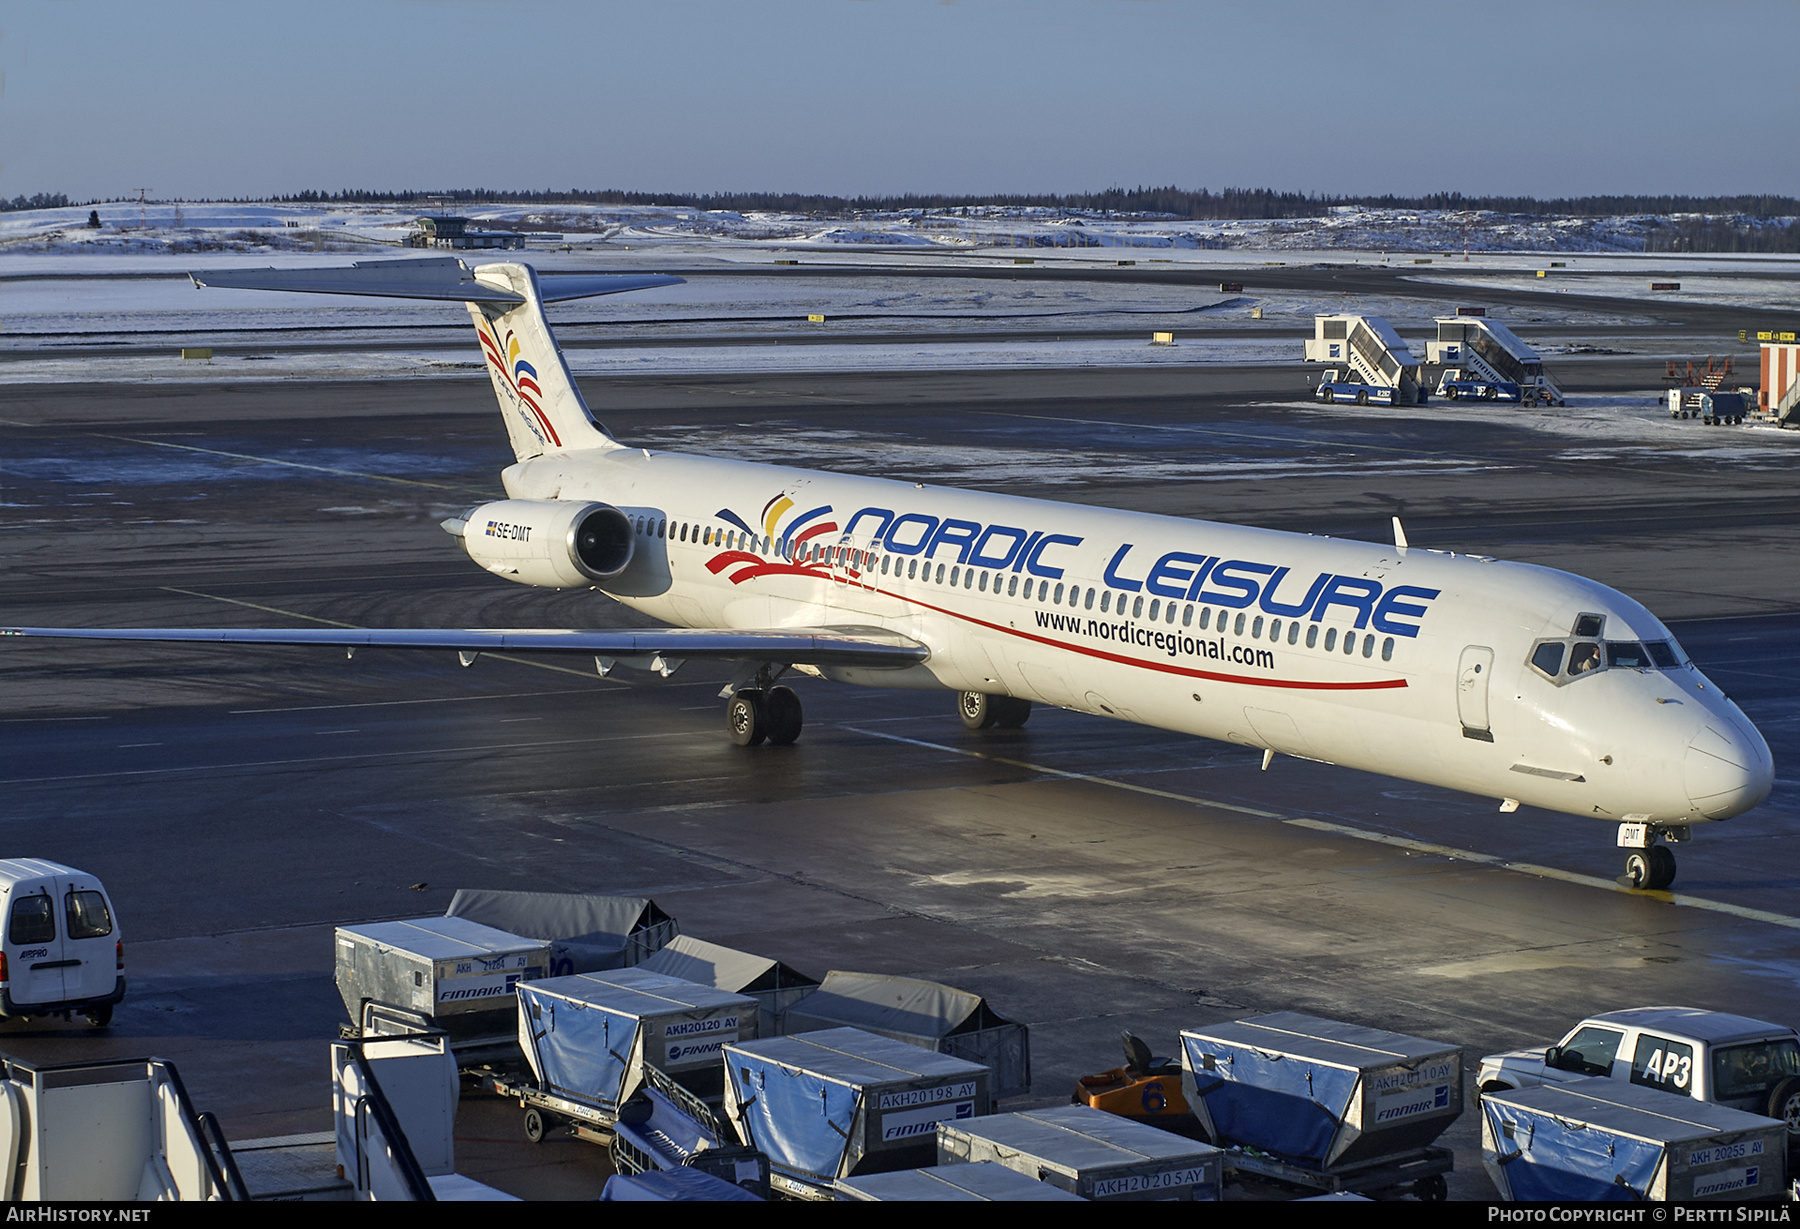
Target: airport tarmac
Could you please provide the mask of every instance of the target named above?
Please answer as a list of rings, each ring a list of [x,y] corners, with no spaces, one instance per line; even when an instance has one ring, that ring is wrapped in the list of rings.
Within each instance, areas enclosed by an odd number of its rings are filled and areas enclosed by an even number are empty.
[[[1659,369],[1621,359],[1559,367],[1577,404],[1644,402],[1642,431],[1569,432],[1545,409],[1471,420],[1443,403],[1406,412],[1311,405],[1295,368],[667,377],[586,382],[594,409],[623,441],[1377,540],[1399,512],[1413,544],[1560,566],[1624,588],[1670,622],[1697,663],[1739,700],[1773,747],[1779,781],[1767,804],[1684,845],[1674,893],[1622,891],[1613,827],[1286,758],[1260,772],[1260,753],[1041,707],[1023,731],[971,734],[955,720],[949,695],[856,690],[800,679],[807,731],[794,748],[737,749],[724,738],[719,674],[691,665],[666,682],[599,680],[585,660],[457,664],[452,654],[0,644],[0,827],[7,853],[65,860],[101,875],[118,902],[132,987],[108,1031],[60,1023],[0,1025],[0,1050],[42,1062],[154,1053],[177,1062],[193,1098],[239,1140],[329,1127],[325,1046],[344,1017],[331,981],[331,925],[440,912],[458,886],[647,894],[697,936],[771,955],[818,976],[837,967],[929,977],[973,990],[1032,1029],[1034,1092],[1003,1109],[1063,1103],[1079,1074],[1114,1065],[1127,1027],[1167,1054],[1181,1028],[1276,1010],[1302,1011],[1462,1044],[1469,1072],[1484,1052],[1549,1042],[1591,1011],[1674,1001],[1793,1023],[1800,1015],[1800,871],[1786,843],[1797,811],[1788,767],[1800,745],[1800,567],[1795,567],[1792,437],[1673,424],[1649,406]],[[531,591],[485,576],[435,522],[495,493],[508,453],[485,378],[381,382],[9,388],[0,407],[0,623],[61,625],[615,626],[639,620],[599,594]],[[468,1098],[459,1130],[465,1172],[523,1194],[591,1196],[607,1173],[602,1150],[574,1142],[530,1149],[507,1107]],[[1444,1139],[1458,1153],[1452,1198],[1489,1198],[1474,1112]]]

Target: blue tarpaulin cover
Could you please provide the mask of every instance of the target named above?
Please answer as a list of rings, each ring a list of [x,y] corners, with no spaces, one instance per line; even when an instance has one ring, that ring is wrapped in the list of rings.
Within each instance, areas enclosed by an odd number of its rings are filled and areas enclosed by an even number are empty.
[[[664,1070],[716,1062],[720,1044],[756,1033],[756,1004],[747,998],[636,968],[547,979],[518,985],[520,1043],[543,1089],[611,1112],[634,1091],[645,1061]]]
[[[633,1176],[615,1175],[608,1179],[600,1197],[604,1201],[763,1201],[756,1194],[718,1177],[690,1168],[677,1168],[668,1170],[654,1170]]]
[[[1293,1162],[1318,1168],[1429,1143],[1461,1112],[1461,1050],[1441,1043],[1289,1012],[1284,1012],[1182,1032],[1184,1068],[1219,1140],[1254,1147]]]
[[[825,1185],[846,1173],[859,1157],[884,1145],[933,1142],[939,1117],[972,1117],[989,1109],[987,1068],[849,1027],[725,1046],[728,1103],[746,1143],[765,1152],[774,1168]]]
[[[1482,1099],[1484,1163],[1503,1196],[1516,1201],[1584,1201],[1768,1196],[1777,1193],[1785,1136],[1782,1124],[1726,1107],[1604,1076],[1486,1094]]]

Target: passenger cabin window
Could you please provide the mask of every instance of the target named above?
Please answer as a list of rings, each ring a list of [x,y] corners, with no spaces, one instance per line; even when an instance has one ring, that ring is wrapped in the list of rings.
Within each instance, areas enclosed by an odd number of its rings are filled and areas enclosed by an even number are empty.
[[[71,890],[66,897],[66,933],[68,938],[78,940],[104,937],[112,933],[113,923],[104,897],[100,892]]]
[[[1548,1063],[1557,1069],[1595,1076],[1609,1076],[1624,1036],[1621,1031],[1593,1026],[1588,1026],[1577,1031],[1575,1035],[1554,1050],[1554,1062]]]
[[[27,945],[54,942],[56,937],[53,901],[46,894],[16,898],[11,910],[7,940],[13,945]]]

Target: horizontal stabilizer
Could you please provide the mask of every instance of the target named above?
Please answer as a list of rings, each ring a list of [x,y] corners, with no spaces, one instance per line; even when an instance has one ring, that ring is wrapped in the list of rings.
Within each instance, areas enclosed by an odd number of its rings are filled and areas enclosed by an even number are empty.
[[[523,294],[477,278],[477,271],[453,256],[404,260],[358,262],[348,267],[281,269],[276,268],[201,270],[188,274],[196,286],[504,304],[523,304]],[[579,274],[541,275],[539,281],[542,301],[557,302],[680,283],[685,279],[661,274]]]
[[[620,657],[659,655],[677,658],[901,668],[925,661],[931,655],[924,644],[882,629],[862,627],[730,630],[700,629],[635,629],[600,631],[545,629],[86,629],[21,627],[0,629],[1,636],[196,643],[217,643],[456,650],[466,652],[558,652]]]

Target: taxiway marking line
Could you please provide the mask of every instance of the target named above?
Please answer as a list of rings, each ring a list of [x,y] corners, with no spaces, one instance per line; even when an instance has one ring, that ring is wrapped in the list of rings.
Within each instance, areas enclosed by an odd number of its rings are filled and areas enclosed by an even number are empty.
[[[416,480],[412,480],[391,476],[308,464],[273,458],[155,440],[93,432],[93,437],[186,451],[288,467],[310,471],[433,489],[464,492],[476,492],[475,488]],[[492,492],[484,489],[478,493],[490,498]]]
[[[121,770],[0,780],[0,785],[15,785],[152,776],[196,772],[224,772],[243,769],[295,767],[316,764],[503,751],[530,750],[567,746],[589,745],[658,739],[692,737],[688,731],[598,737],[414,749],[398,749],[390,751],[166,767],[138,770]],[[670,784],[674,782],[656,782],[651,785]]]
[[[248,608],[292,618],[345,629],[368,630],[360,625],[322,618],[255,603],[172,586],[160,586],[162,590]],[[508,654],[483,652],[482,655],[503,661],[539,669],[568,674],[585,679],[597,678],[584,671],[518,657]],[[618,690],[622,684],[597,684],[603,690]],[[251,711],[286,711],[282,710],[246,710]],[[377,648],[402,646],[367,646]]]
[[[1074,772],[995,755],[847,725],[840,728],[868,736],[972,758],[987,760],[1067,779],[1085,781],[1137,793],[1274,820],[1293,826],[1401,848],[1414,852],[1497,867],[1605,891],[1640,897],[1650,897],[1673,904],[1799,930],[1800,918],[1677,892],[1632,890],[1612,880],[1435,843],[1361,829],[1352,826],[1303,817],[1292,817],[1186,794],[1158,789],[1091,774]]]

